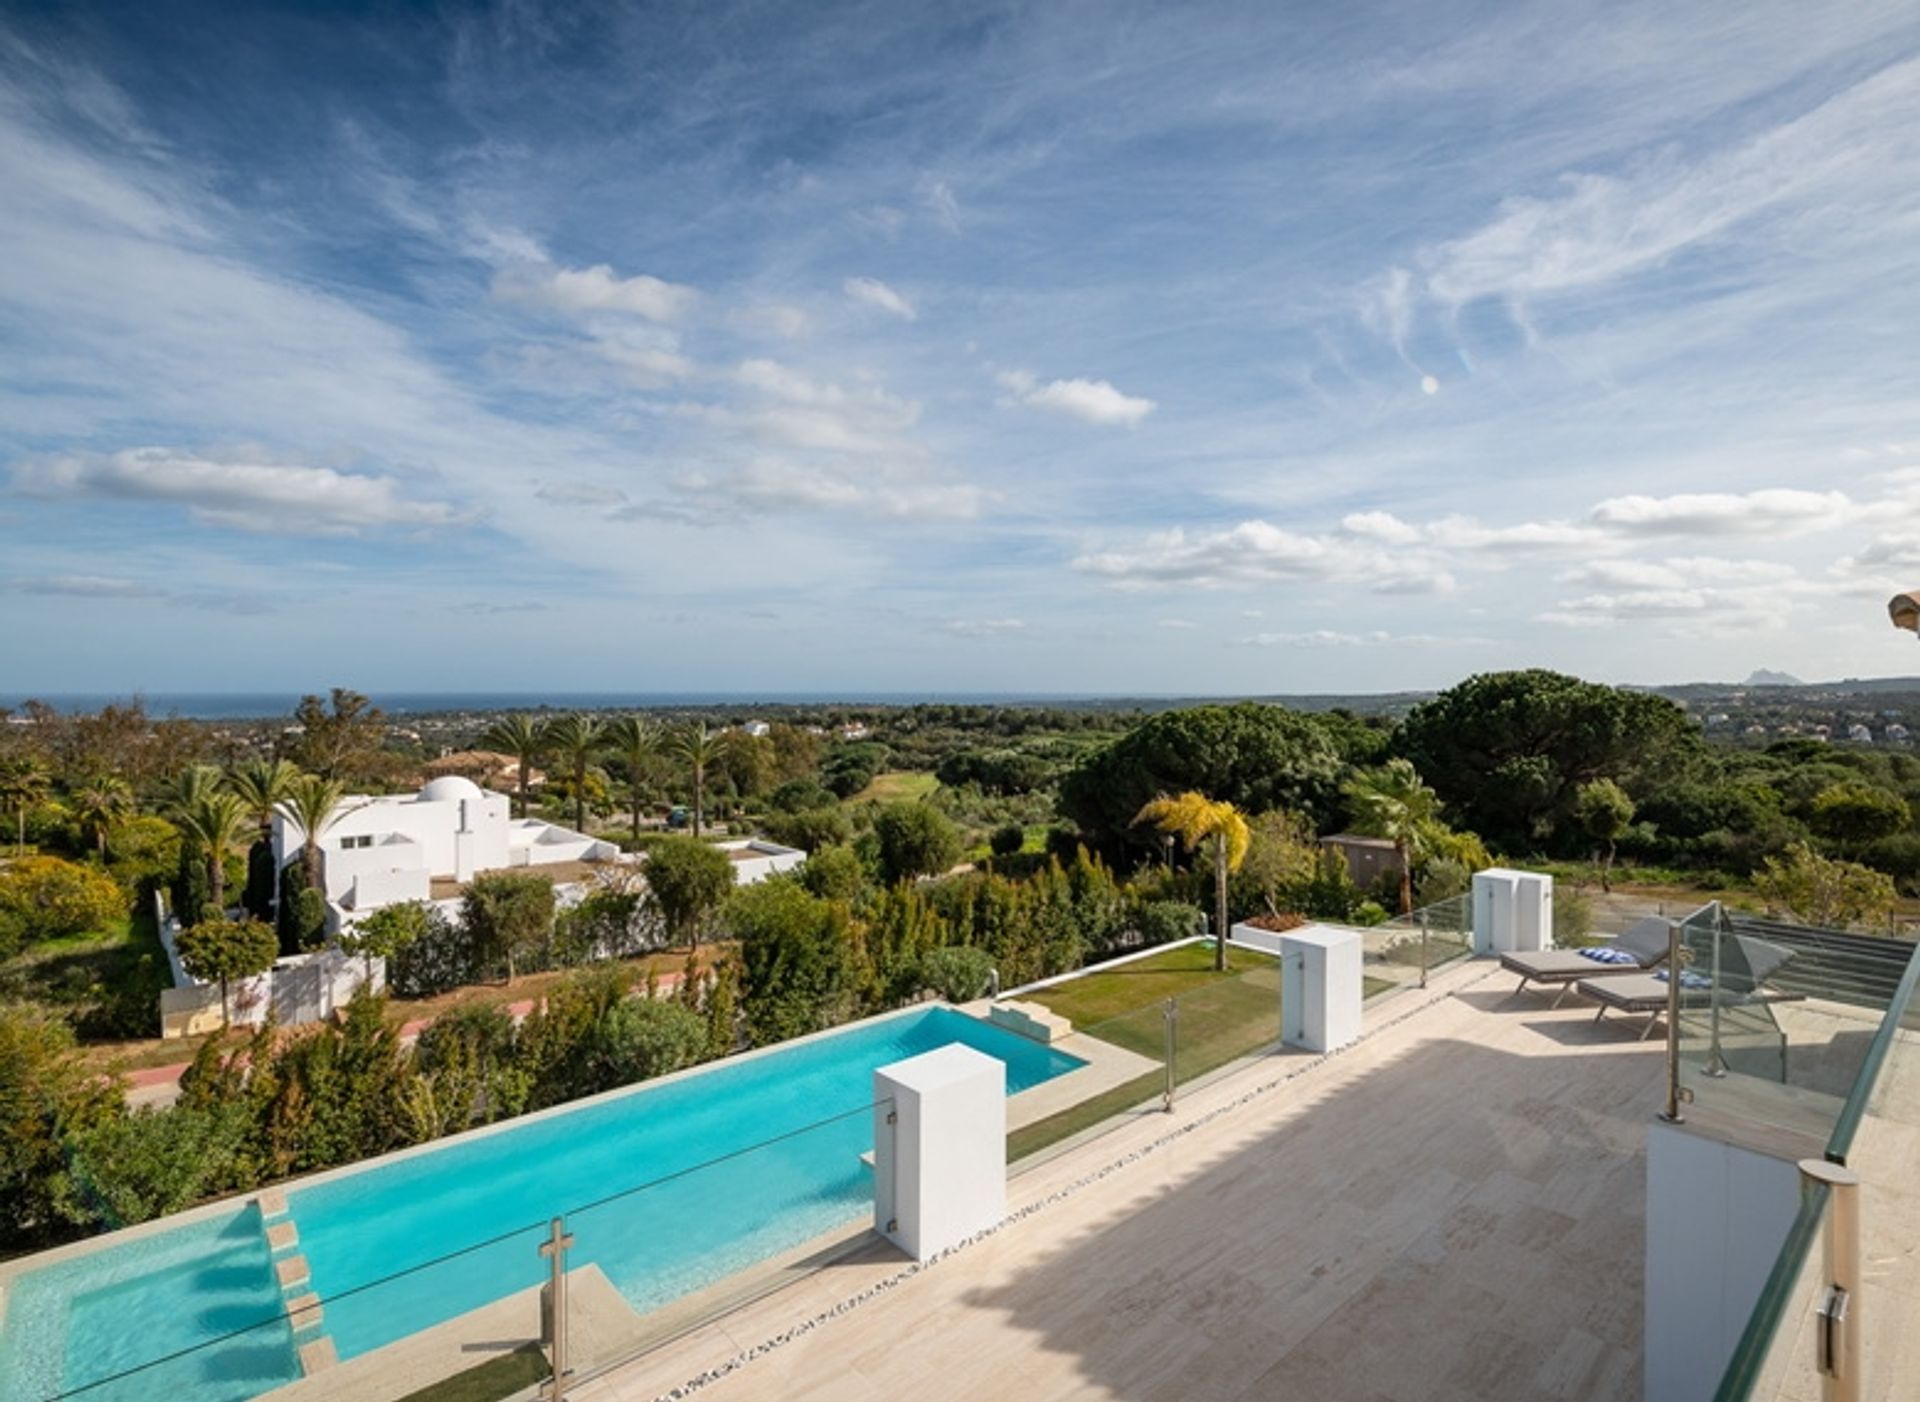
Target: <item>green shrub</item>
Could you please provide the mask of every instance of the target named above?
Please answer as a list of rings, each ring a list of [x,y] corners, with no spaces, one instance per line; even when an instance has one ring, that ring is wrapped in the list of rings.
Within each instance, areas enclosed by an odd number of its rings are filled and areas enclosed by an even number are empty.
[[[965,1003],[981,996],[986,991],[993,964],[991,956],[984,950],[969,946],[947,946],[929,951],[921,961],[920,978],[921,986],[952,1003]]]
[[[109,925],[127,915],[127,899],[118,884],[98,870],[56,858],[20,857],[0,872],[0,958],[9,955],[25,944],[83,934]]]
[[[1142,942],[1148,945],[1164,944],[1198,935],[1205,917],[1200,907],[1184,901],[1157,900],[1141,903],[1134,912],[1133,922]]]
[[[1020,824],[1009,823],[996,828],[989,837],[989,849],[995,856],[1002,857],[1009,856],[1021,851],[1025,844],[1025,830]]]

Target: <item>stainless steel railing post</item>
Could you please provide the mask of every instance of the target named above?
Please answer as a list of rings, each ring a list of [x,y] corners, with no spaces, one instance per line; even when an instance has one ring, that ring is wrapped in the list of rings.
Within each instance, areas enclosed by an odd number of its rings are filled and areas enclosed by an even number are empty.
[[[1175,1103],[1177,1039],[1177,1000],[1169,997],[1164,1003],[1163,1014],[1165,1034],[1165,1060],[1164,1111],[1172,1113]]]
[[[1666,1101],[1659,1118],[1669,1123],[1684,1123],[1680,1104],[1691,1096],[1682,1086],[1680,1080],[1680,1043],[1679,1020],[1681,1000],[1681,925],[1677,922],[1669,922],[1667,969],[1668,988],[1666,1014]]]
[[[1828,1183],[1831,1193],[1824,1235],[1824,1287],[1816,1303],[1816,1326],[1819,1331],[1815,1362],[1821,1374],[1823,1402],[1858,1402],[1863,1394],[1861,1283],[1860,1180],[1855,1171],[1822,1159],[1807,1159],[1798,1164],[1804,1181]]]
[[[549,1351],[550,1377],[545,1392],[548,1402],[562,1402],[568,1370],[566,1355],[567,1318],[566,1251],[574,1242],[573,1236],[565,1231],[562,1217],[553,1217],[550,1222],[548,1239],[539,1245],[539,1253],[550,1261],[550,1278],[542,1293],[542,1323]]]

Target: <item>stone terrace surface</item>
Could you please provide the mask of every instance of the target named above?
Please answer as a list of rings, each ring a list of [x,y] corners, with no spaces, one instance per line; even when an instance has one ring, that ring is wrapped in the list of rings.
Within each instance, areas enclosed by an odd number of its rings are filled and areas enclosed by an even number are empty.
[[[1013,1397],[1157,1400],[1312,1398],[1325,1402],[1442,1402],[1446,1399],[1626,1399],[1639,1396],[1645,1126],[1661,1101],[1662,1049],[1592,1023],[1591,1010],[1509,998],[1509,981],[1477,963],[1435,979],[1434,987],[1369,1007],[1366,1039],[1332,1058],[1290,1053],[1265,1058],[1182,1098],[1174,1116],[1148,1112],[1013,1179],[1008,1226],[919,1272],[879,1245],[576,1389],[577,1402],[652,1401],[711,1370],[725,1370],[691,1394],[715,1402]],[[865,1295],[860,1304],[735,1367],[738,1356]]]

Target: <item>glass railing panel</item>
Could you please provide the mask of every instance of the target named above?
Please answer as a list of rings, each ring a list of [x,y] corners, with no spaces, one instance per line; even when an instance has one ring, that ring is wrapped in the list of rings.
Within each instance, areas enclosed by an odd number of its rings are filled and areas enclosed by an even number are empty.
[[[1807,1386],[1817,1393],[1818,1385],[1811,1372],[1813,1316],[1809,1307],[1819,1283],[1821,1258],[1820,1240],[1833,1192],[1825,1183],[1810,1183],[1805,1186],[1801,1203],[1715,1393],[1713,1402],[1769,1402],[1784,1395],[1796,1396]],[[1797,1378],[1803,1389],[1788,1388]]]
[[[1362,930],[1364,966],[1363,997],[1369,999],[1422,985],[1433,972],[1472,956],[1472,896],[1462,894]]]
[[[568,1237],[564,1368],[575,1380],[593,1376],[770,1293],[826,1270],[863,1250],[893,1253],[875,1238],[875,1137],[890,1133],[892,1103],[883,1100],[829,1115],[725,1156],[620,1185],[562,1215]]]
[[[397,1377],[422,1387],[480,1367],[507,1393],[545,1377],[540,1298],[542,1229],[527,1226],[453,1244],[457,1233],[488,1225],[447,1220],[394,1228],[365,1213],[340,1227],[302,1208],[296,1191],[289,1212],[248,1203],[233,1213],[156,1229],[24,1274],[8,1290],[9,1347],[0,1362],[0,1395],[35,1402],[73,1398],[96,1402],[147,1402],[169,1396],[204,1402],[245,1402],[293,1383],[311,1382],[316,1395],[347,1397],[374,1393]]]
[[[1281,1034],[1282,971],[1279,959],[1251,956],[1255,961],[1252,968],[1190,988],[1175,999],[1173,1049],[1175,1086],[1188,1087],[1241,1060],[1277,1047]]]
[[[1094,1022],[1075,1025],[1071,1033],[1050,1043],[1051,1049],[1079,1060],[1081,1067],[1009,1102],[1008,1161],[1029,1160],[1130,1122],[1144,1112],[1162,1109],[1167,1083],[1168,1028],[1165,999],[1157,999]]]

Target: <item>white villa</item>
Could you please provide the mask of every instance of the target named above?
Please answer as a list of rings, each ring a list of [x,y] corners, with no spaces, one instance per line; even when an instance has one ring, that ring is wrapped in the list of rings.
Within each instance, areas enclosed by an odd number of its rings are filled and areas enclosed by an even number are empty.
[[[615,844],[536,818],[512,818],[509,798],[456,775],[434,778],[414,794],[348,797],[321,837],[321,862],[330,933],[383,906],[410,901],[432,902],[452,911],[459,900],[460,888],[483,871],[536,867],[552,877],[563,905],[580,898],[596,866],[641,863]],[[716,844],[733,860],[736,882],[745,885],[801,864],[805,853],[756,838]],[[281,869],[301,851],[305,834],[283,815],[275,815],[272,834],[276,864]]]

